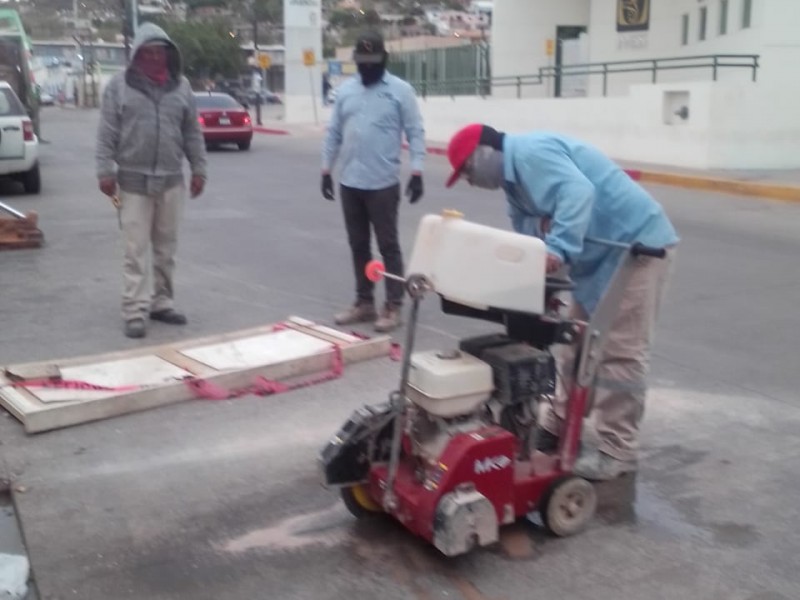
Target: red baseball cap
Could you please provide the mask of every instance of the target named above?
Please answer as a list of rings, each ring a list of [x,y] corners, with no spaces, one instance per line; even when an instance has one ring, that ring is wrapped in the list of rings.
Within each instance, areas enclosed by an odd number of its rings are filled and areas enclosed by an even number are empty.
[[[484,127],[482,124],[470,124],[459,130],[451,139],[448,146],[447,153],[450,164],[454,170],[446,182],[446,187],[452,187],[459,177],[464,166],[467,160],[479,145]]]

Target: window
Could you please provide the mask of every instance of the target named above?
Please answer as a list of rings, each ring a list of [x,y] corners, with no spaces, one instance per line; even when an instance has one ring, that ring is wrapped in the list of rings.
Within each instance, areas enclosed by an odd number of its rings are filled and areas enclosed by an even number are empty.
[[[729,0],[720,0],[720,12],[719,31],[719,35],[725,35],[727,32],[728,12],[729,4]]]
[[[706,38],[707,14],[707,7],[701,7],[700,10],[699,33],[699,40],[703,42]]]
[[[742,29],[751,28],[752,8],[752,0],[743,0],[742,25]]]
[[[27,114],[23,106],[13,91],[8,88],[0,88],[0,116],[26,116]]]
[[[689,37],[689,14],[683,14],[682,17],[682,23],[681,44],[684,46],[688,45]]]
[[[201,109],[240,109],[243,107],[234,98],[227,94],[219,93],[210,93],[206,94],[202,93],[195,93],[196,106]]]

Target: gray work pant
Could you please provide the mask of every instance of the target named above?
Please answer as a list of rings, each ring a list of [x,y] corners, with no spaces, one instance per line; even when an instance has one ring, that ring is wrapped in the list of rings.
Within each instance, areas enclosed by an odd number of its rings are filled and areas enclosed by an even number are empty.
[[[177,230],[185,199],[185,186],[181,184],[157,194],[145,195],[120,190],[120,217],[124,250],[124,287],[122,301],[122,316],[125,321],[136,318],[147,318],[149,312],[173,308],[173,275],[177,242]]]
[[[665,259],[637,257],[637,265],[621,299],[617,315],[608,334],[590,398],[594,425],[600,442],[599,450],[619,460],[636,460],[639,444],[639,427],[643,415],[655,325],[660,306],[672,268],[675,252],[674,248],[668,250]],[[546,406],[541,417],[541,425],[551,433],[558,434],[565,414],[568,392],[572,385],[576,348],[564,346],[556,358],[560,375],[553,406]],[[573,318],[584,320],[588,318],[584,310],[574,302],[571,310]]]
[[[356,283],[356,304],[374,304],[374,283],[365,276],[364,268],[372,258],[371,231],[374,230],[377,244],[387,272],[401,276],[404,275],[403,260],[398,231],[398,217],[400,198],[400,184],[378,190],[362,190],[340,185],[341,201],[352,257]],[[403,283],[386,277],[386,305],[399,308],[403,304],[404,288]]]

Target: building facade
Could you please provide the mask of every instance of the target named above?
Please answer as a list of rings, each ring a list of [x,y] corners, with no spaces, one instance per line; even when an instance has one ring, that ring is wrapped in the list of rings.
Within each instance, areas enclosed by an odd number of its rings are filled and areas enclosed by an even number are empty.
[[[479,118],[504,130],[552,129],[587,139],[619,159],[701,169],[751,169],[800,168],[800,111],[796,110],[800,79],[796,66],[800,58],[800,4],[797,0],[500,0],[492,12],[492,98],[429,99],[425,114],[432,138],[445,139],[460,126]]]

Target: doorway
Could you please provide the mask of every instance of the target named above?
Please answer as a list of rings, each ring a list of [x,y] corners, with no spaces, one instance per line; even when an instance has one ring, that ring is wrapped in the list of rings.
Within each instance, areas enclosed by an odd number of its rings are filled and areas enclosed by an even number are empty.
[[[560,70],[564,59],[564,54],[562,45],[565,40],[577,40],[581,35],[587,32],[587,26],[556,26],[555,63],[556,71],[554,92],[555,97],[562,97],[563,86],[562,77]]]

